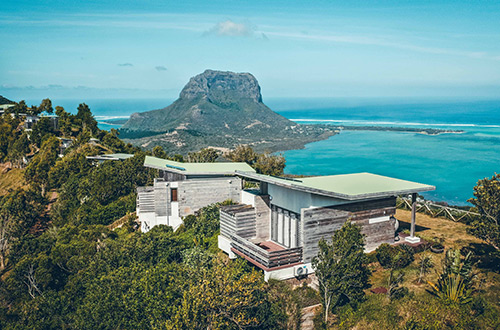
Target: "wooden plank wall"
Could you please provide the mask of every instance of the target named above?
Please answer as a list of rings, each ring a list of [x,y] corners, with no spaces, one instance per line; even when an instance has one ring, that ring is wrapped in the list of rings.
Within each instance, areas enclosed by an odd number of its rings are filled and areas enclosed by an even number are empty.
[[[227,178],[209,179],[197,179],[181,181],[178,184],[178,192],[179,212],[181,217],[191,214],[203,207],[217,202],[221,202],[230,199],[236,202],[239,202],[241,198],[242,180],[236,177],[225,177]]]
[[[256,216],[254,208],[250,208],[245,212],[240,212],[235,215],[236,221],[236,234],[242,237],[247,239],[255,237],[256,233]]]
[[[356,202],[334,206],[331,207],[333,208],[351,212],[373,211],[377,211],[378,209],[393,208],[395,211],[396,201],[396,197],[391,197],[387,198],[357,202]]]
[[[344,205],[333,207],[336,209],[340,209],[351,212],[349,219],[362,227],[362,233],[366,235],[365,242],[365,249],[369,251],[373,250],[383,243],[394,244],[395,228],[394,230],[395,220],[384,221],[370,224],[368,219],[391,216],[395,215],[396,207],[396,197],[390,197],[390,198],[368,201]]]
[[[377,248],[380,244],[384,243],[388,243],[390,244],[394,243],[395,231],[394,224],[395,226],[395,220],[386,221],[370,224],[368,219],[363,220],[353,221],[355,223],[361,226],[362,230],[361,231],[365,236],[365,251],[371,251]]]
[[[255,204],[256,226],[256,231],[255,240],[260,242],[270,240],[270,222],[271,218],[270,199],[269,195],[255,195]]]
[[[159,170],[159,177],[164,179],[166,181],[171,182],[178,181],[182,181],[186,179],[186,175],[171,172],[162,170]]]
[[[351,212],[330,208],[320,207],[319,208],[309,209],[302,209],[301,215],[302,235],[301,240],[303,248],[303,261],[309,264],[319,251],[318,244],[321,238],[330,239],[334,232],[340,228],[348,218]]]
[[[234,234],[246,239],[255,237],[256,233],[256,216],[255,209],[249,205],[238,204],[238,205],[225,206],[220,209],[220,222],[221,234],[229,239]]]

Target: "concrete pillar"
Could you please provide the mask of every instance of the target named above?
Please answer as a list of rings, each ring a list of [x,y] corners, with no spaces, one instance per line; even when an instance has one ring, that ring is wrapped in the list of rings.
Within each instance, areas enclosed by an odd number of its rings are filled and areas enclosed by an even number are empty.
[[[415,232],[416,216],[416,193],[413,193],[412,196],[412,202],[411,221],[411,225],[410,236],[413,237],[415,236]]]
[[[407,241],[411,243],[416,243],[420,242],[420,238],[415,236],[416,216],[416,201],[417,195],[416,193],[412,193],[412,204],[411,219],[410,236],[405,239]]]

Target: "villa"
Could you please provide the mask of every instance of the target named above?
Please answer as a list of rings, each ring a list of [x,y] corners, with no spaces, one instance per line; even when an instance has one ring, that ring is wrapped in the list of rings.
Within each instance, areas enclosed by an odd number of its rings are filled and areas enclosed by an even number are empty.
[[[175,231],[182,222],[182,218],[208,205],[230,199],[236,202],[241,202],[241,196],[243,181],[235,172],[239,171],[246,173],[256,173],[247,163],[183,163],[147,156],[145,157],[144,166],[159,170],[159,178],[155,179],[154,185],[149,187],[137,187],[137,213],[141,226],[141,230],[145,232],[156,225],[162,224],[172,226]]]
[[[264,271],[265,279],[286,279],[314,273],[311,263],[318,250],[318,243],[321,238],[328,238],[348,220],[358,224],[366,236],[366,250],[371,251],[383,243],[395,243],[396,221],[394,217],[397,196],[411,194],[414,206],[417,193],[434,190],[433,186],[367,173],[311,177],[294,179],[257,174],[247,163],[181,163],[147,156],[143,166],[160,169],[160,176],[151,187],[138,187],[137,212],[142,230],[147,231],[157,224],[164,224],[177,228],[182,222],[182,218],[209,204],[230,199],[238,204],[220,207],[220,233],[217,245],[231,258],[242,257]],[[416,212],[412,212],[411,235],[406,239],[411,243],[419,242],[414,233]],[[244,189],[244,182],[256,183],[257,189]]]

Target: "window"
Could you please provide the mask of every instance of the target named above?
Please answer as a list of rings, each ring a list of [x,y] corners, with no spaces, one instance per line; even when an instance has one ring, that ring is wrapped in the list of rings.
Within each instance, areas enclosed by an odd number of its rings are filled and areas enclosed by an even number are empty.
[[[171,188],[171,201],[173,202],[177,202],[178,200],[177,188]]]

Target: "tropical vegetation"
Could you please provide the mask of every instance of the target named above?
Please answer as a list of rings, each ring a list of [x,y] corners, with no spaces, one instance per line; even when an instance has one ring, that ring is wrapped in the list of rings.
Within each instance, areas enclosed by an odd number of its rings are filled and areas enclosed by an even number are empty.
[[[88,106],[83,103],[72,113],[55,106],[47,99],[39,106],[28,106],[22,101],[6,109],[0,121],[0,329],[299,329],[302,308],[322,303],[314,320],[317,329],[496,329],[500,327],[500,257],[498,253],[500,188],[498,175],[478,181],[472,201],[477,217],[462,223],[419,214],[420,235],[426,242],[438,242],[447,249],[445,254],[430,253],[428,249],[414,249],[404,244],[380,246],[375,252],[364,254],[364,238],[358,226],[349,221],[331,237],[319,242],[320,253],[314,260],[319,291],[312,289],[311,277],[301,282],[264,282],[262,274],[242,259],[230,260],[216,248],[219,229],[219,204],[210,205],[185,218],[183,224],[174,232],[170,227],[158,226],[146,233],[141,233],[135,220],[136,186],[151,184],[158,173],[142,165],[146,154],[168,159],[208,162],[223,159],[247,162],[260,173],[282,176],[285,163],[283,156],[267,153],[259,154],[246,145],[224,152],[210,148],[186,154],[169,154],[160,146],[148,152],[123,142],[117,130],[101,131]],[[103,153],[128,153],[134,156],[125,160],[97,162],[86,157]],[[24,127],[25,115],[54,114],[40,119],[30,130]],[[397,210],[403,231],[409,226],[409,211]],[[66,149],[62,148],[62,139],[72,140],[72,145]]]

